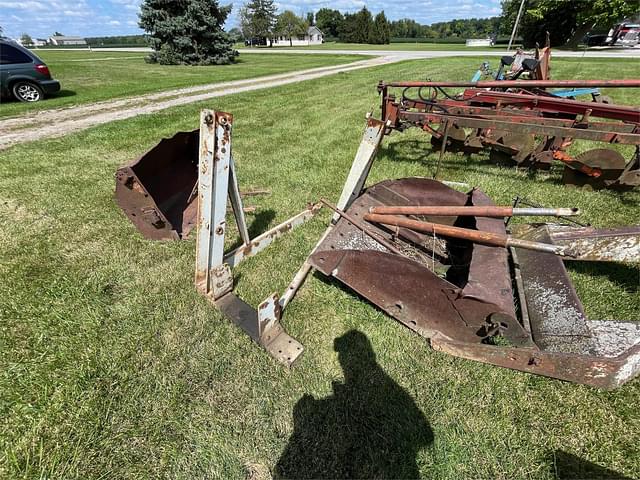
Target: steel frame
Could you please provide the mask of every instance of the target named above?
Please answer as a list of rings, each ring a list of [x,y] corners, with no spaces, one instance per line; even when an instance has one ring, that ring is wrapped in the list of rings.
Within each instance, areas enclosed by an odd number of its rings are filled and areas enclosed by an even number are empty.
[[[467,128],[476,130],[476,136],[470,136],[465,140],[463,148],[470,152],[485,148],[492,147],[514,156],[515,163],[545,167],[553,160],[561,161],[569,168],[583,173],[587,177],[598,179],[604,172],[603,168],[591,167],[564,153],[563,149],[575,139],[615,144],[635,145],[640,152],[640,109],[630,107],[578,101],[552,97],[541,91],[537,94],[530,91],[520,90],[516,92],[497,91],[472,88],[455,97],[450,96],[441,89],[446,86],[503,87],[533,86],[546,87],[565,85],[566,81],[498,82],[379,82],[378,89],[382,96],[382,119],[390,124],[387,133],[394,129],[401,130],[412,126],[421,128],[442,142],[440,154],[441,160],[452,127],[459,129]],[[640,185],[640,155],[636,153],[616,179],[601,180],[601,186],[614,188],[621,187],[626,188]],[[491,135],[494,131],[526,135],[534,134],[545,137],[545,141],[531,151],[526,147],[521,151],[500,143]],[[578,86],[605,86],[640,87],[640,81],[634,80],[604,82],[596,81],[567,82]],[[393,87],[403,88],[401,100],[388,90]],[[434,88],[427,99],[422,95],[422,88]],[[417,89],[417,98],[407,97],[408,89]],[[438,98],[438,92],[443,93],[447,98]]]
[[[233,293],[233,277],[231,269],[243,260],[260,252],[280,236],[312,218],[320,208],[319,204],[310,206],[305,210],[254,239],[249,238],[232,152],[232,136],[233,116],[227,113],[203,110],[200,117],[200,134],[198,180],[198,212],[197,219],[195,284],[198,291],[210,300],[222,313],[279,361],[290,367],[303,352],[304,348],[299,342],[287,334],[280,322],[282,311],[277,293],[272,294],[260,304],[257,310],[244,302]],[[230,201],[243,246],[225,254],[224,243],[227,229],[226,220],[227,200]]]

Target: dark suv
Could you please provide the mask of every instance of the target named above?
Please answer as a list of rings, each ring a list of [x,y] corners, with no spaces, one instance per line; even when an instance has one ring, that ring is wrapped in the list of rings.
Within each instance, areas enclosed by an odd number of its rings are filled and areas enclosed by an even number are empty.
[[[37,56],[29,50],[8,39],[0,38],[0,95],[5,96],[13,95],[17,99],[24,102],[35,102],[43,99],[45,94],[53,93],[60,90],[60,83],[52,77],[46,64]]]

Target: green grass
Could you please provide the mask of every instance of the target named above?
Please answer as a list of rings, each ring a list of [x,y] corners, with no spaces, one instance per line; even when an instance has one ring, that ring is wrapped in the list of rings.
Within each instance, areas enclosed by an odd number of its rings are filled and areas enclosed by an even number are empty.
[[[407,51],[485,51],[488,49],[499,49],[506,50],[506,45],[501,45],[493,47],[466,47],[464,43],[458,44],[432,43],[392,43],[385,45],[351,43],[333,42],[326,42],[320,45],[302,46],[296,46],[290,47],[286,45],[274,48],[315,49],[332,50],[364,50]],[[235,48],[250,48],[242,45]],[[258,47],[266,49],[270,47]]]
[[[18,146],[0,153],[0,447],[0,478],[237,478],[264,479],[286,450],[302,473],[312,473],[331,446],[355,442],[344,454],[361,460],[362,473],[393,457],[385,450],[396,444],[416,452],[416,465],[423,478],[554,479],[566,452],[633,478],[640,477],[640,382],[636,380],[615,391],[607,392],[454,358],[431,350],[425,341],[350,292],[313,274],[284,314],[285,327],[307,347],[301,361],[290,371],[278,364],[221,316],[193,287],[194,241],[153,243],[142,239],[113,202],[114,170],[176,131],[197,128],[199,109],[209,107],[234,113],[234,151],[242,189],[269,188],[272,195],[252,198],[260,231],[303,209],[305,203],[338,196],[362,134],[365,113],[380,102],[375,87],[379,79],[466,79],[481,59],[456,59],[408,62],[332,76],[315,81],[227,97],[97,127],[68,137]],[[478,185],[501,204],[520,194],[550,206],[581,207],[584,220],[603,227],[638,222],[639,193],[573,191],[559,184],[559,169],[534,176],[489,164],[485,154],[466,158],[447,154],[442,178]],[[329,212],[322,215],[235,269],[237,292],[254,306],[274,291],[282,292],[327,224]],[[585,265],[571,270],[588,313],[591,317],[637,320],[639,268]],[[426,135],[411,131],[387,138],[371,173],[370,184],[387,178],[433,175],[435,158]],[[333,347],[335,339],[354,329],[369,337],[378,365],[356,360],[371,369],[360,372],[357,390],[339,387],[344,375]],[[587,62],[554,60],[554,78],[634,77],[638,66],[632,61],[594,59]],[[638,104],[639,91],[607,92],[620,104]],[[341,476],[329,464],[326,475]],[[408,464],[397,476],[412,472]]]
[[[119,52],[34,50],[48,64],[54,78],[60,81],[62,91],[38,103],[30,104],[21,103],[14,100],[4,99],[0,109],[0,117],[71,105],[88,103],[122,97],[130,97],[157,91],[250,78],[299,70],[354,62],[366,58],[365,56],[335,55],[306,56],[302,58],[298,55],[290,55],[278,56],[276,62],[272,56],[242,53],[235,64],[222,66],[168,66],[147,64],[144,60],[145,53],[135,52]]]

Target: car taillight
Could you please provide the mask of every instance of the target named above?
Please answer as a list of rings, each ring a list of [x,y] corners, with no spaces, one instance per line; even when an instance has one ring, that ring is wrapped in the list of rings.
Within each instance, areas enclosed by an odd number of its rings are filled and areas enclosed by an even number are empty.
[[[50,72],[47,66],[43,64],[36,64],[35,67],[36,71],[48,77],[50,76]]]

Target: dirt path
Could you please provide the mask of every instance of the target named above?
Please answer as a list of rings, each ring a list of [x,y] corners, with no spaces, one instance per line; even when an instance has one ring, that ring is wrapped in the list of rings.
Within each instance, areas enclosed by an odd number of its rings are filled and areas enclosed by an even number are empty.
[[[121,120],[143,114],[148,114],[172,107],[201,101],[226,95],[274,87],[313,79],[335,74],[405,60],[400,56],[386,55],[343,65],[323,67],[288,73],[228,82],[203,85],[160,92],[129,98],[125,98],[66,108],[47,110],[0,120],[0,151],[13,145],[48,138],[64,136],[69,133],[117,120]]]

